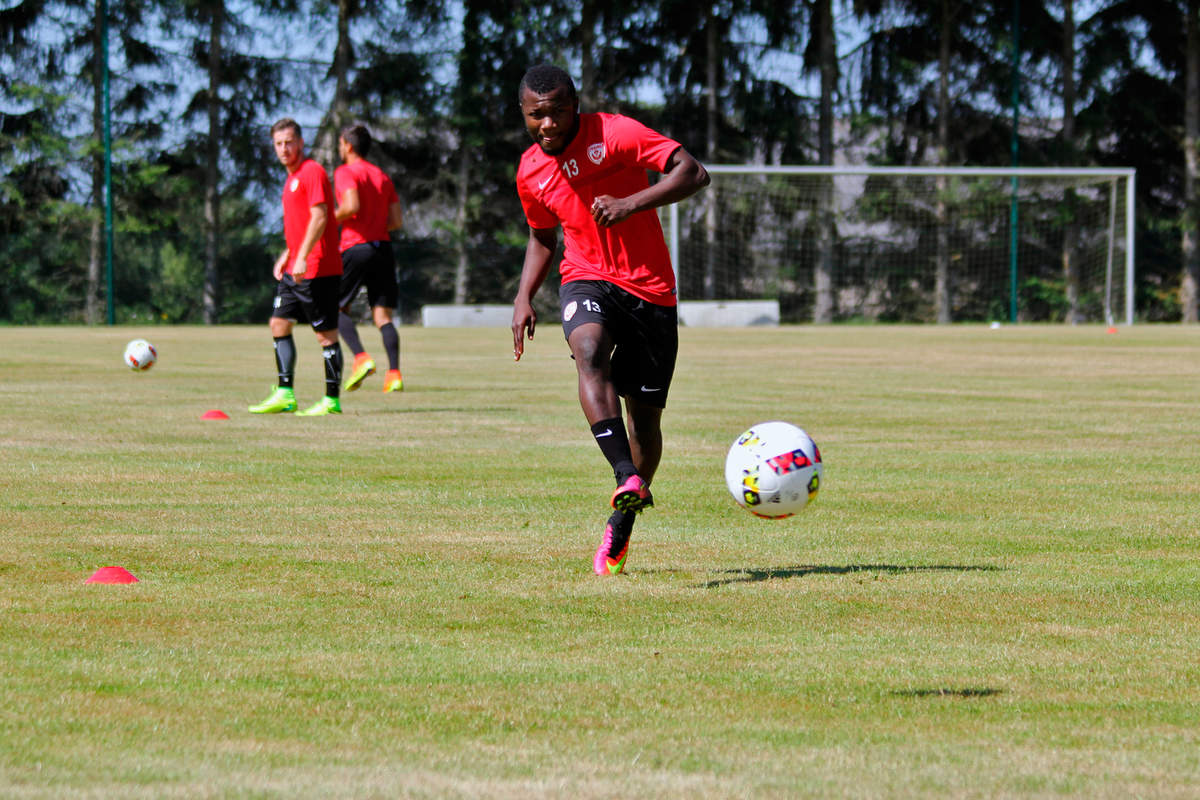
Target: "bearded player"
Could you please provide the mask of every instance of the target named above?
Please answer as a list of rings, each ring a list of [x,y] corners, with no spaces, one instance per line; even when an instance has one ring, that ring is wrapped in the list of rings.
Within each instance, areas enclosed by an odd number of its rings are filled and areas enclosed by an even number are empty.
[[[621,114],[580,113],[578,96],[570,76],[557,66],[541,65],[529,69],[519,86],[519,104],[533,144],[522,156],[517,173],[517,187],[529,227],[529,237],[513,313],[514,359],[523,355],[525,337],[533,338],[537,317],[531,302],[548,274],[561,226],[565,240],[560,297],[562,327],[577,370],[579,401],[595,441],[612,468],[616,485],[609,502],[612,509],[592,564],[596,575],[611,576],[623,571],[636,514],[654,505],[650,486],[662,455],[661,420],[674,370],[678,345],[675,276],[655,209],[691,196],[710,183],[707,170],[678,143]],[[651,186],[646,170],[660,172],[664,176]]]

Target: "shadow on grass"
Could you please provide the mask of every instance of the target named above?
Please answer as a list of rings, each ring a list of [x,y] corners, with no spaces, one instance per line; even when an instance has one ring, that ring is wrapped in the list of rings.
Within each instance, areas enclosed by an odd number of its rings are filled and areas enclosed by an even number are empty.
[[[859,573],[870,573],[899,574],[929,572],[942,572],[998,571],[1002,568],[988,565],[924,565],[908,566],[881,564],[844,565],[843,566],[821,565],[808,565],[774,568],[725,570],[717,574],[731,576],[714,579],[700,585],[701,588],[714,588],[734,584],[807,577],[811,575],[841,575]]]
[[[513,413],[518,409],[507,407],[483,407],[463,406],[427,407],[400,407],[376,409],[372,409],[370,413],[383,415],[392,414],[440,414],[444,413],[480,415],[485,414],[498,414],[507,415]]]
[[[912,698],[956,698],[967,699],[989,697],[1001,694],[1001,689],[981,687],[955,688],[940,687],[942,688],[921,688],[901,690],[893,690],[890,694],[897,697]]]

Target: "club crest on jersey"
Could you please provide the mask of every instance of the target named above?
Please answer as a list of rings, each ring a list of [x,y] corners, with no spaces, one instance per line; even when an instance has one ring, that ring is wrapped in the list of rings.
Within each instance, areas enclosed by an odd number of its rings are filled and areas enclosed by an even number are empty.
[[[298,178],[293,178],[291,182],[289,187],[290,191],[295,192],[299,186],[299,182]]]
[[[599,142],[589,145],[586,152],[589,159],[596,165],[600,165],[606,154],[604,142]]]

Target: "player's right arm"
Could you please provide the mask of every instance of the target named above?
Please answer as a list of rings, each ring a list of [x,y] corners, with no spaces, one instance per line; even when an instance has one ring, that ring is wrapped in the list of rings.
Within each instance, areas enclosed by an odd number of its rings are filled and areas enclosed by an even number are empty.
[[[324,232],[327,222],[327,211],[325,203],[321,202],[310,206],[310,216],[304,238],[292,263],[292,275],[298,282],[304,279],[307,269],[307,259],[313,248]]]
[[[512,327],[514,342],[514,360],[519,361],[523,353],[525,335],[532,341],[536,324],[537,315],[533,308],[532,301],[548,274],[552,258],[557,245],[557,233],[555,228],[537,229],[531,227],[518,290],[514,303]]]
[[[355,216],[360,210],[360,200],[357,188],[352,184],[339,195],[337,208],[335,214],[335,218],[336,222],[340,223]]]

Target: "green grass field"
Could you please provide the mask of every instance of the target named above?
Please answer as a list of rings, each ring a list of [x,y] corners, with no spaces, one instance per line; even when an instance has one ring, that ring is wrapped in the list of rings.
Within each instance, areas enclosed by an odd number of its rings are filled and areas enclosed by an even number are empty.
[[[625,575],[607,581],[590,573],[612,479],[577,406],[574,373],[558,328],[548,321],[516,365],[508,330],[402,329],[405,393],[383,396],[378,374],[344,400],[342,417],[250,416],[245,407],[266,395],[275,373],[267,328],[0,328],[0,531],[0,797],[728,798],[733,797],[1196,797],[1200,776],[1200,328],[1141,326],[1107,335],[1103,327],[812,327],[738,330],[682,329],[680,363],[665,420],[666,454],[654,486],[657,505],[638,521]],[[725,450],[743,428],[770,418],[802,424],[821,446],[827,470],[818,503],[788,521],[760,521],[733,505],[721,477]],[[310,333],[298,330],[298,398],[307,405],[321,394],[320,356]],[[155,342],[161,359],[146,375],[123,369],[120,351],[136,335]],[[84,583],[102,565],[123,565],[141,580],[125,587]],[[210,407],[227,411],[227,421],[201,420]]]

